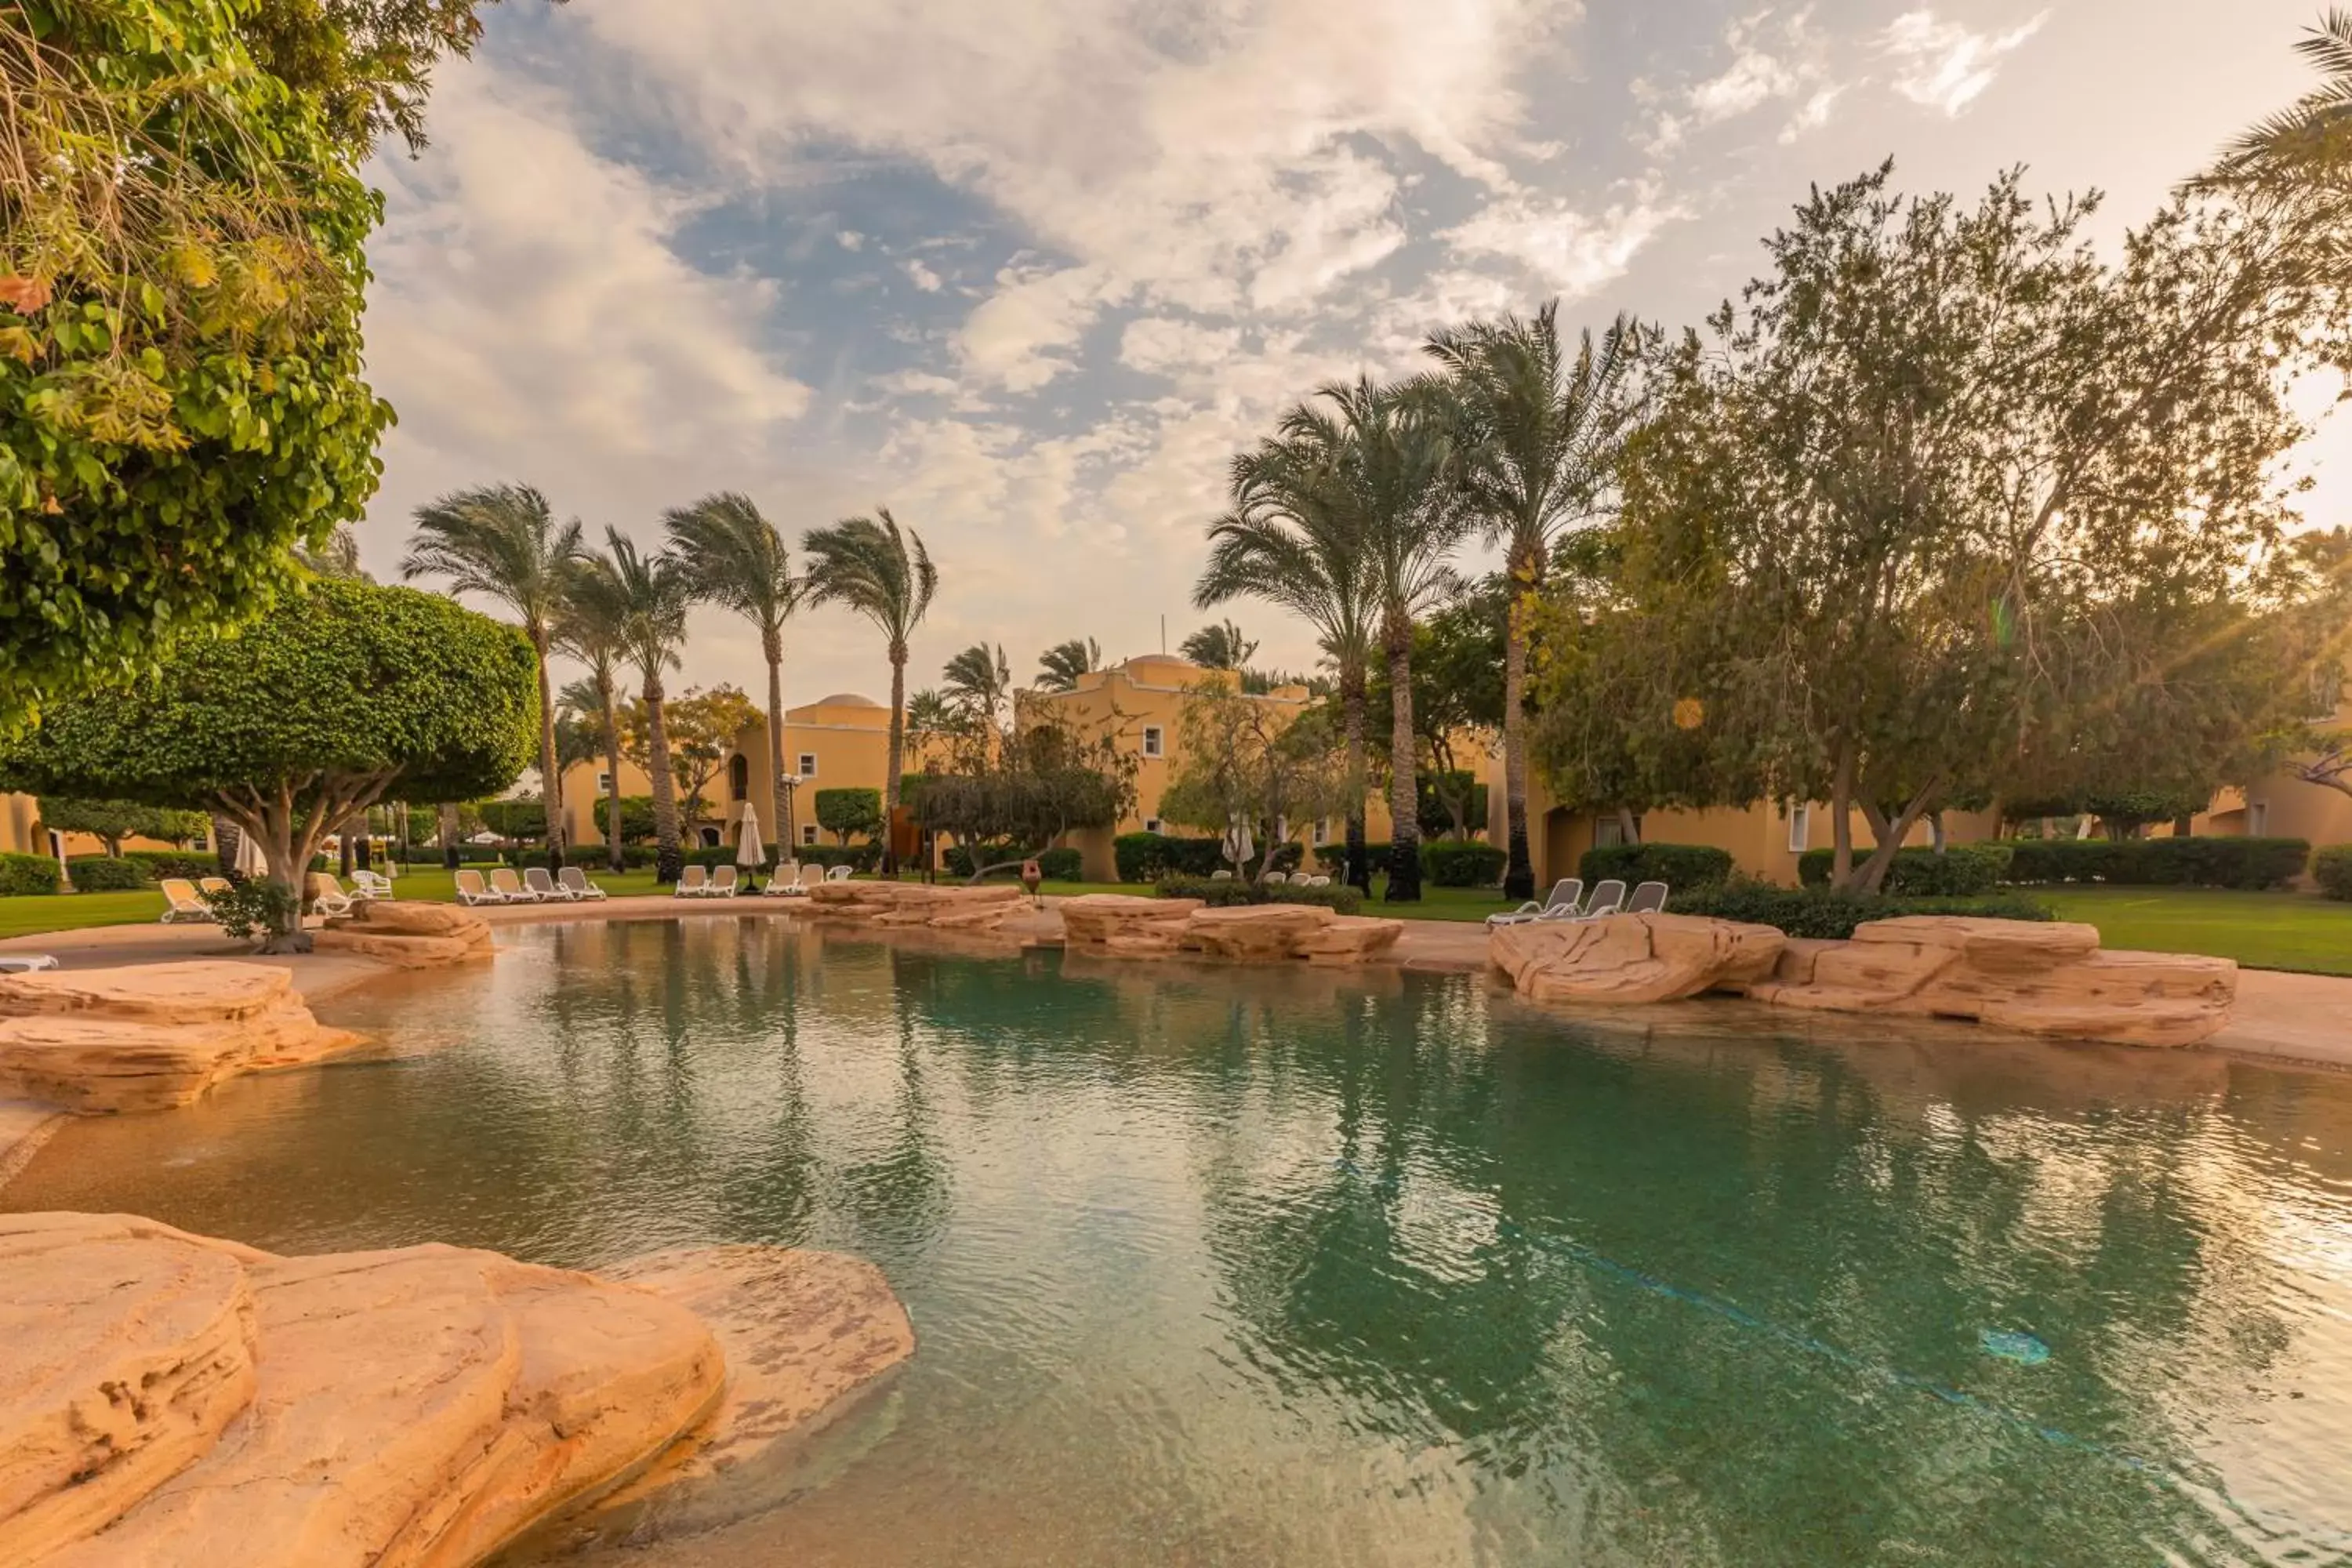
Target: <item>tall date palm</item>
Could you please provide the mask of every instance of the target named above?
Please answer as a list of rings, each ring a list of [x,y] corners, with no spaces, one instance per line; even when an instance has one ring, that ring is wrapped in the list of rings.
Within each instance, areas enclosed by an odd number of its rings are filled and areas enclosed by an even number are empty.
[[[866,618],[884,635],[891,678],[884,805],[886,814],[884,870],[895,872],[896,863],[888,840],[887,818],[899,803],[905,751],[905,672],[912,633],[927,614],[938,588],[938,573],[919,533],[900,528],[887,508],[877,508],[876,518],[856,517],[805,533],[801,549],[809,562],[805,596],[812,605],[837,604]]]
[[[622,824],[618,686],[620,668],[632,655],[628,638],[628,605],[613,589],[614,576],[585,558],[573,568],[564,616],[558,625],[555,647],[587,667],[587,678],[564,689],[567,700],[573,695],[573,687],[586,685],[576,706],[593,710],[599,715],[599,737],[606,763],[606,819],[604,832],[609,869],[617,874],[625,868]]]
[[[666,672],[679,667],[688,610],[695,598],[690,575],[682,563],[667,552],[646,554],[618,528],[607,528],[608,553],[593,560],[578,574],[577,588],[583,601],[614,612],[625,658],[637,668],[647,721],[648,763],[656,835],[656,875],[659,881],[675,882],[682,870],[683,854],[676,776],[672,769],[666,716]]]
[[[1503,729],[1507,837],[1505,896],[1523,900],[1535,895],[1528,823],[1528,770],[1525,703],[1528,667],[1527,619],[1544,585],[1547,565],[1559,538],[1597,514],[1610,489],[1633,415],[1627,386],[1640,354],[1643,332],[1622,314],[1597,341],[1585,331],[1572,357],[1563,350],[1553,300],[1530,321],[1510,316],[1437,333],[1425,348],[1444,369],[1413,388],[1453,425],[1463,495],[1488,542],[1503,545],[1511,593],[1505,645]]]
[[[1080,678],[1102,668],[1102,657],[1099,645],[1090,637],[1071,638],[1046,649],[1040,657],[1040,671],[1034,684],[1039,689],[1051,692],[1068,692],[1076,690]]]
[[[786,774],[782,672],[784,627],[803,597],[803,582],[793,574],[784,539],[747,496],[721,491],[665,514],[672,551],[685,563],[698,596],[745,617],[758,629],[767,670],[767,713],[775,842],[784,847],[793,843],[793,793]]]
[[[537,656],[541,719],[540,759],[551,864],[559,869],[563,863],[564,837],[549,656],[574,564],[583,556],[582,526],[576,519],[558,523],[543,494],[529,485],[499,484],[453,491],[416,509],[409,551],[399,568],[404,580],[431,575],[448,578],[453,594],[472,594],[499,603],[516,614]]]
[[[2276,200],[2323,190],[2340,198],[2352,184],[2352,12],[2332,6],[2296,46],[2297,51],[2322,74],[2323,81],[2292,106],[2251,128],[2230,144],[2212,171],[2193,184],[2202,189],[2224,188]]]
[[[1289,610],[1312,626],[1338,677],[1349,767],[1351,803],[1346,825],[1346,881],[1369,891],[1370,868],[1365,847],[1366,712],[1368,670],[1380,605],[1357,515],[1339,488],[1349,465],[1347,454],[1309,440],[1268,439],[1234,459],[1228,479],[1232,510],[1210,524],[1211,556],[1194,590],[1194,607],[1210,610],[1244,595],[1263,599]]]

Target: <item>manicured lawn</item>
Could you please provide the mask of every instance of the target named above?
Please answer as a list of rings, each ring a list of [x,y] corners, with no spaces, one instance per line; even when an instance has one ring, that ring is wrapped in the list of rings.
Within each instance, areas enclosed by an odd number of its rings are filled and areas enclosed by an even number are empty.
[[[2308,895],[2190,889],[2121,888],[2033,889],[2063,920],[2085,922],[2099,928],[2104,947],[2204,954],[2230,958],[2248,966],[2352,975],[2352,905]]]
[[[162,894],[150,890],[0,898],[0,938],[67,930],[154,921],[166,907]]]

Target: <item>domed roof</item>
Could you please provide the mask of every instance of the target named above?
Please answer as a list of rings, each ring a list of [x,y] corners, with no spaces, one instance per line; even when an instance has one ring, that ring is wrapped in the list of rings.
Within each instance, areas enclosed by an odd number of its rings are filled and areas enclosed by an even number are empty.
[[[854,693],[838,693],[821,699],[812,706],[822,707],[873,709],[882,706],[878,702],[861,695]]]

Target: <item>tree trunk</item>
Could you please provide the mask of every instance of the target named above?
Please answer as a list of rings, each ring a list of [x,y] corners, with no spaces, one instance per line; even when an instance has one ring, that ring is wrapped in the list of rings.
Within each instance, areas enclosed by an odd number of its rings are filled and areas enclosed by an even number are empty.
[[[547,636],[542,629],[530,637],[537,655],[538,689],[541,705],[540,758],[542,779],[542,798],[547,826],[546,837],[551,871],[560,872],[564,863],[564,825],[562,813],[562,781],[558,764]]]
[[[1841,891],[1853,891],[1853,877],[1851,817],[1855,759],[1851,741],[1840,740],[1832,782],[1831,806],[1832,816],[1833,852],[1830,886]]]
[[[1366,673],[1360,663],[1352,659],[1340,671],[1349,783],[1349,805],[1345,825],[1344,881],[1368,895],[1370,889],[1370,870],[1366,842],[1366,819],[1367,768],[1366,764],[1367,686]]]
[[[609,871],[616,875],[625,870],[621,785],[621,762],[617,707],[614,688],[609,678],[599,683],[603,710],[603,739],[607,763],[606,821],[604,835]]]
[[[1622,843],[1630,846],[1638,845],[1641,841],[1640,821],[1630,806],[1620,805],[1615,812],[1619,826]]]
[[[457,842],[461,826],[460,811],[457,803],[442,803],[436,808],[436,834],[442,847],[445,868],[453,871],[462,863]]]
[[[676,782],[671,767],[665,713],[666,693],[657,672],[646,679],[643,696],[647,713],[649,759],[657,844],[656,881],[674,885],[682,874],[683,859]]]
[[[1390,628],[1386,642],[1392,700],[1391,807],[1392,825],[1390,874],[1384,900],[1393,903],[1421,901],[1421,874],[1417,817],[1416,739],[1412,725],[1412,701],[1411,689],[1410,626],[1400,616]]]
[[[210,813],[212,844],[217,867],[222,877],[228,878],[236,869],[236,840],[241,832],[233,820],[225,814],[216,811]]]
[[[1535,888],[1528,825],[1528,763],[1524,712],[1527,658],[1524,605],[1536,591],[1541,566],[1540,546],[1533,551],[1515,548],[1511,570],[1512,595],[1507,622],[1503,729],[1507,856],[1504,882],[1505,898],[1516,903],[1534,899]]]
[[[1870,858],[1854,871],[1854,889],[1870,895],[1880,892],[1897,853],[1911,830],[1926,813],[1941,789],[1940,780],[1933,779],[1889,821],[1882,808],[1864,803],[1876,842]]]
[[[898,870],[895,856],[894,815],[899,801],[904,755],[904,720],[905,668],[909,650],[902,644],[895,643],[888,648],[892,672],[886,769],[886,784],[883,805],[881,876],[894,878]]]
[[[772,773],[772,824],[779,863],[794,856],[794,828],[792,819],[792,788],[787,784],[784,765],[786,754],[781,676],[782,650],[780,639],[771,637],[763,648],[768,663],[768,723]]]

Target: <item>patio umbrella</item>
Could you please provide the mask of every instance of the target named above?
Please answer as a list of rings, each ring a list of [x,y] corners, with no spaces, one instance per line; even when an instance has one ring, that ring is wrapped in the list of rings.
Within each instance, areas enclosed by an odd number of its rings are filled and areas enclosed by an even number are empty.
[[[755,807],[747,800],[743,805],[735,861],[739,867],[747,869],[757,869],[764,866],[767,858],[761,837]]]
[[[234,867],[240,875],[248,878],[262,878],[268,875],[267,862],[257,840],[252,834],[239,830]]]
[[[1248,822],[1234,816],[1224,841],[1224,857],[1234,862],[1237,872],[1255,854],[1255,843]]]

